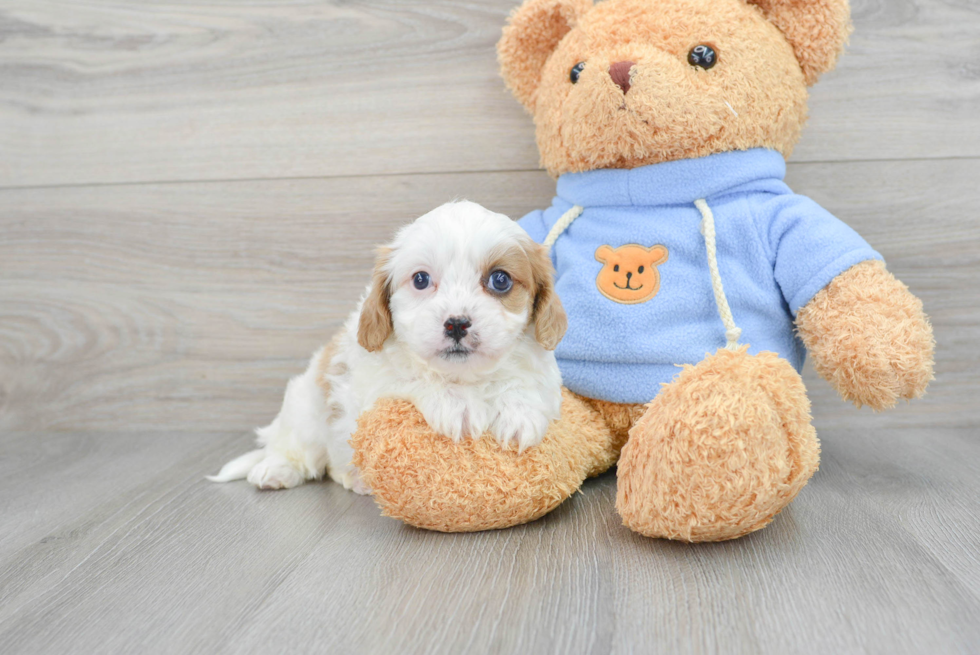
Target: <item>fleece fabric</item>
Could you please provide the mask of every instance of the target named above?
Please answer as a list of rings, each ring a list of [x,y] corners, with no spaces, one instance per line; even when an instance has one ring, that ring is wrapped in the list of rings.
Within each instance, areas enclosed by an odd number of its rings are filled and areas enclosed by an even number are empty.
[[[715,218],[718,267],[726,296],[749,353],[774,352],[800,371],[806,353],[793,328],[794,314],[834,278],[857,263],[882,258],[856,232],[807,197],[794,194],[784,182],[785,161],[778,151],[754,148],[628,169],[606,169],[561,175],[551,208],[528,213],[519,223],[540,244],[558,219],[575,204],[585,209],[554,244],[551,255],[556,269],[556,290],[569,316],[569,328],[556,353],[564,384],[574,392],[591,398],[620,403],[647,403],[678,374],[677,364],[695,364],[726,344],[725,331],[715,303],[701,223],[703,218],[693,202],[705,199]],[[666,258],[653,257],[645,267],[638,257],[615,258],[614,253],[636,253],[640,247],[659,255],[666,249]],[[659,287],[653,294],[630,290],[642,284]]]

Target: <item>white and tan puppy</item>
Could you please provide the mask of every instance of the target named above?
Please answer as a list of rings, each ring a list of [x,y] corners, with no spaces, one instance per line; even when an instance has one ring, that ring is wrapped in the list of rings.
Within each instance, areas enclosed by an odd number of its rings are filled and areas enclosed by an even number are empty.
[[[501,444],[523,448],[539,444],[550,422],[559,417],[561,378],[552,351],[565,333],[567,319],[553,288],[553,269],[549,254],[510,219],[469,201],[444,204],[401,229],[389,246],[380,249],[373,278],[360,305],[334,340],[314,355],[305,373],[289,381],[280,413],[270,425],[257,430],[259,448],[228,463],[211,480],[223,482],[243,478],[263,489],[289,488],[328,473],[332,479],[359,493],[369,493],[353,465],[349,438],[356,429],[356,418],[383,396],[411,400],[434,430],[455,440],[491,432]]]

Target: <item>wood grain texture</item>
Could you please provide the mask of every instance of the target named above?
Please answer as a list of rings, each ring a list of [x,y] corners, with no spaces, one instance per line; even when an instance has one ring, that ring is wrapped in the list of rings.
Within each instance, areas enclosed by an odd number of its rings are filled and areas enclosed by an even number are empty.
[[[810,369],[805,374],[823,450],[821,470],[770,528],[733,542],[692,546],[642,538],[623,528],[614,510],[616,476],[607,473],[539,522],[501,532],[447,535],[418,531],[381,517],[372,501],[326,483],[264,494],[243,483],[214,486],[201,478],[250,446],[249,429],[272,418],[287,380],[340,325],[367,282],[373,249],[403,223],[450,199],[463,196],[515,217],[549,204],[555,185],[538,167],[531,123],[497,77],[492,45],[514,0],[242,1],[23,0],[0,3],[0,650],[4,653],[513,653],[980,653],[980,357],[980,113],[980,8],[968,0],[855,0],[851,51],[812,91],[811,119],[786,180],[862,232],[926,305],[938,337],[937,378],[926,398],[880,415],[846,406]]]
[[[0,534],[21,533],[4,545],[0,562],[0,641],[10,653],[249,653],[286,652],[432,653],[827,652],[938,653],[971,652],[980,642],[977,513],[980,445],[970,430],[905,428],[881,434],[841,430],[824,431],[824,465],[796,502],[766,530],[733,542],[696,546],[646,539],[623,528],[614,512],[615,475],[603,475],[545,519],[507,531],[454,535],[418,531],[381,517],[370,499],[346,492],[333,483],[312,484],[285,492],[259,492],[244,483],[210,485],[199,477],[245,447],[241,435],[189,433],[172,441],[142,434],[34,434],[8,439],[0,482],[0,496],[12,511],[0,513]],[[22,517],[34,504],[49,507],[57,488],[65,493],[65,517],[24,528]],[[10,462],[45,462],[28,471]]]
[[[332,2],[162,2],[151,5],[103,0],[33,0],[0,5],[0,186],[299,177],[535,169],[538,161],[530,118],[506,92],[497,74],[494,47],[507,13],[517,0]],[[841,66],[813,88],[810,125],[794,157],[798,162],[980,156],[980,42],[980,12],[974,3],[936,0],[858,0],[853,2],[856,30]]]
[[[549,204],[555,186],[542,172],[520,173],[396,176],[317,180],[145,185],[2,191],[0,198],[7,210],[0,219],[0,427],[18,430],[244,430],[268,422],[278,408],[286,379],[302,370],[304,360],[338,328],[367,284],[374,245],[386,241],[398,225],[453,197],[466,197],[513,216]],[[980,226],[975,219],[976,191],[965,193],[980,175],[978,160],[792,165],[787,180],[851,224],[885,255],[892,270],[922,297],[938,331],[938,378],[926,399],[879,416],[844,405],[826,384],[807,374],[818,416],[879,427],[910,424],[973,425],[980,415],[974,396],[980,386],[980,357],[971,345],[980,339],[980,289],[974,282],[980,266]]]

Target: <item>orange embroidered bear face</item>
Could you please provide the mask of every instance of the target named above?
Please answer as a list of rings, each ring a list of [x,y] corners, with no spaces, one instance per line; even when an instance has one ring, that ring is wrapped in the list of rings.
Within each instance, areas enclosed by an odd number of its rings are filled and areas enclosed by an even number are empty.
[[[595,251],[595,259],[604,264],[596,279],[597,288],[605,297],[622,304],[636,304],[645,302],[655,297],[660,288],[660,275],[657,267],[668,260],[668,250],[662,245],[647,247],[636,244],[627,244],[614,248],[604,244]]]

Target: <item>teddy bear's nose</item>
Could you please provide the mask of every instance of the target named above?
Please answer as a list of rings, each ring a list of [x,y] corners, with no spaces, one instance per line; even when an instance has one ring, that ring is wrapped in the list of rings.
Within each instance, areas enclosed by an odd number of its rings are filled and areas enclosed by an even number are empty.
[[[630,72],[635,63],[631,61],[614,62],[609,69],[609,73],[612,79],[622,90],[624,94],[628,92],[631,86],[630,79]]]

